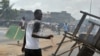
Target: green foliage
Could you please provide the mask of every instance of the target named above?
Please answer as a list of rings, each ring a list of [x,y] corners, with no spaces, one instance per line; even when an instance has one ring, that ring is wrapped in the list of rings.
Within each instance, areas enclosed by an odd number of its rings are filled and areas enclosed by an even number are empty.
[[[0,15],[1,13],[0,18],[2,18],[6,20],[11,20],[16,18],[18,14],[17,15],[17,10],[16,9],[12,9],[10,8],[14,5],[9,6],[9,0],[2,0],[0,3],[0,5],[2,5],[1,9],[2,8],[0,11],[1,11]]]

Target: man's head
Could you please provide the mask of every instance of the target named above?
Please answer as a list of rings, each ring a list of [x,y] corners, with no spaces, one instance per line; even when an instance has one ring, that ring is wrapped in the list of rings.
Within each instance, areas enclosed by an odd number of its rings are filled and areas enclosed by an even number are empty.
[[[35,19],[40,20],[42,19],[42,11],[40,9],[36,9],[34,13],[34,15]]]
[[[66,25],[67,25],[67,23],[63,23]]]
[[[23,15],[22,20],[25,20],[25,17]]]

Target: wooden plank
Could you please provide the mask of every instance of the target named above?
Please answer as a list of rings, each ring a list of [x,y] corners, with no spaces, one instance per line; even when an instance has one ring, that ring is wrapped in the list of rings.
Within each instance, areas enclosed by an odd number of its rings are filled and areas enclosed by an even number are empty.
[[[78,32],[80,28],[86,17],[86,14],[84,14],[78,24],[76,28],[73,33],[73,37],[74,35],[75,37]]]
[[[100,17],[96,16],[92,14],[90,14],[86,12],[80,11],[80,13],[82,13],[95,18],[98,19],[100,19]]]

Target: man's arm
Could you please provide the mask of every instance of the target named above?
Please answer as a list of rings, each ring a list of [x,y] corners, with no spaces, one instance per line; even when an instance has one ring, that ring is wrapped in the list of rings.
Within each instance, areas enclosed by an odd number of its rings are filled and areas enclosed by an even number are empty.
[[[53,35],[44,36],[40,36],[33,33],[32,36],[32,37],[37,38],[49,39],[51,39],[52,36],[53,38]]]
[[[40,36],[37,34],[40,30],[40,23],[38,22],[36,22],[33,27],[33,30],[32,37],[36,38],[40,38],[49,39],[52,37],[54,36],[52,35],[44,36]]]

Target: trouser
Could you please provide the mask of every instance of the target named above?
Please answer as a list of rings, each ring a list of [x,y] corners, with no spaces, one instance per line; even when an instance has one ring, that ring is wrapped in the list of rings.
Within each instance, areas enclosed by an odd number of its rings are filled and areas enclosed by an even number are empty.
[[[26,49],[25,47],[25,56],[42,56],[42,54],[41,49]]]

